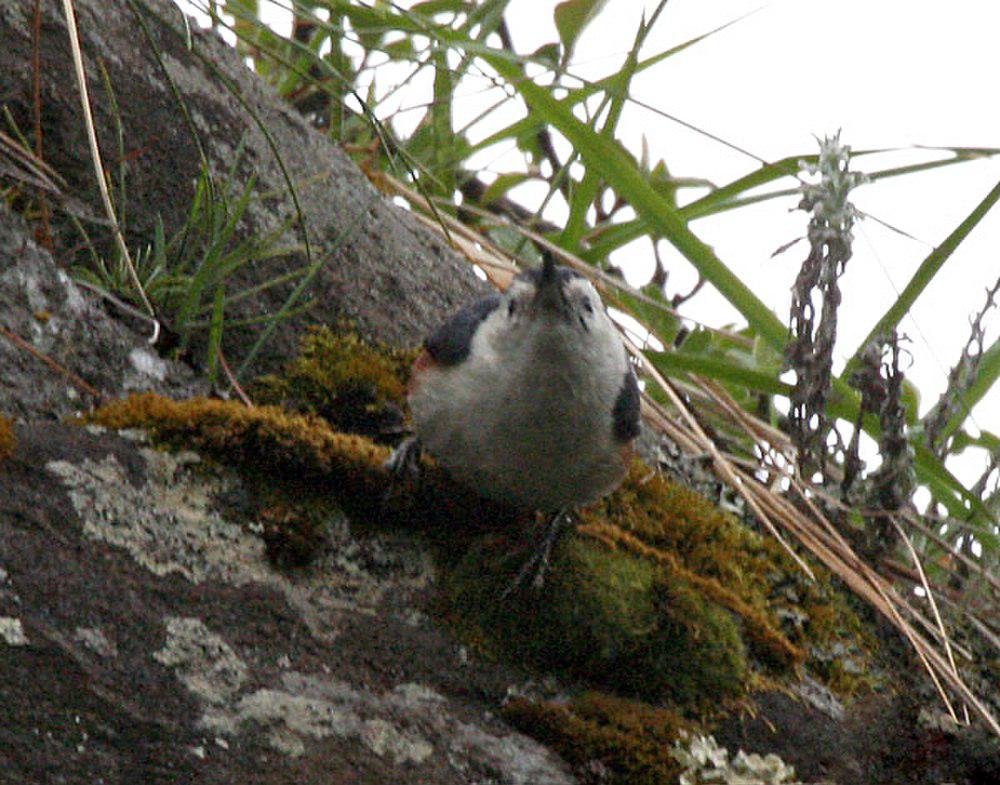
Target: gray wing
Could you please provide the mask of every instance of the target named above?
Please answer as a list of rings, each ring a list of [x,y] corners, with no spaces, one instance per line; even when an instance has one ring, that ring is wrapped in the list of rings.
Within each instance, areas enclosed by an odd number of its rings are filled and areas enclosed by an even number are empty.
[[[438,328],[425,340],[424,346],[435,362],[445,366],[458,364],[468,356],[472,339],[479,325],[495,310],[499,307],[502,298],[498,295],[490,295],[461,309]]]
[[[613,409],[613,431],[615,436],[619,441],[626,442],[636,438],[640,431],[640,392],[635,374],[630,367],[625,373],[622,387],[616,399]]]

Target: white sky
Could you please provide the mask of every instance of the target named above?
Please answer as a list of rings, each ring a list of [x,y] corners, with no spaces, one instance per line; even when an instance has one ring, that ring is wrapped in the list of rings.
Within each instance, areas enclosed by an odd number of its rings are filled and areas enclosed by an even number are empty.
[[[816,151],[815,137],[842,129],[842,141],[854,149],[930,145],[1000,147],[1000,102],[995,98],[1000,4],[983,0],[954,0],[946,5],[916,0],[711,0],[670,0],[643,51],[647,57],[755,10],[749,17],[650,70],[633,81],[633,96],[768,160]],[[839,354],[845,360],[895,298],[932,247],[954,229],[1000,178],[1000,159],[973,162],[865,186],[853,193],[858,208],[918,238],[915,242],[867,220],[856,227],[854,255],[843,278]],[[968,337],[968,318],[983,302],[985,287],[1000,277],[1000,206],[992,211],[959,249],[902,324],[915,361],[906,373],[921,390],[923,413],[945,388],[946,374]],[[692,228],[781,319],[787,320],[791,285],[806,247],[804,243],[772,260],[772,251],[805,232],[807,215],[790,211],[796,199],[776,200],[692,223]],[[634,105],[624,115],[618,139],[637,152],[644,135],[653,160],[663,157],[675,176],[705,177],[720,185],[757,168],[757,162]],[[651,12],[655,0],[612,0],[578,42],[571,73],[598,79],[618,69],[644,10]],[[517,50],[525,54],[557,38],[552,15],[557,0],[512,0],[508,19]],[[743,321],[723,299],[707,288],[685,307],[686,314],[714,325]],[[456,126],[474,116],[490,101],[479,84],[463,84],[455,94]],[[934,154],[908,148],[901,153],[857,159],[853,167],[863,171],[930,159]],[[975,410],[972,425],[1000,434],[1000,390],[996,389]],[[648,243],[636,242],[614,260],[635,271],[652,269]],[[696,278],[686,262],[669,254],[664,257],[672,269],[669,292],[686,291]],[[485,171],[501,172],[516,166],[517,157],[492,151],[473,162]],[[968,454],[953,466],[968,482],[982,471],[984,456]],[[1000,332],[1000,312],[994,311],[987,334],[987,346]],[[473,133],[475,140],[512,119],[509,115]],[[545,192],[526,187],[520,194],[529,202]],[[419,120],[420,110],[398,116],[398,123]],[[401,98],[401,106],[420,104],[426,95]]]

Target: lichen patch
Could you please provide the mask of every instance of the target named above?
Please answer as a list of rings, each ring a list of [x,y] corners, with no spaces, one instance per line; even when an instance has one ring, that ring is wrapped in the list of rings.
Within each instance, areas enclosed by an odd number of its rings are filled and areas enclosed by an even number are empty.
[[[416,590],[430,582],[430,561],[403,535],[378,537],[377,542],[360,544],[353,538],[343,515],[328,522],[339,547],[313,570],[286,575],[274,570],[268,558],[263,540],[247,528],[228,520],[216,510],[216,499],[240,485],[236,473],[221,471],[215,474],[188,469],[195,458],[190,452],[174,455],[141,447],[140,452],[147,464],[144,482],[133,486],[124,467],[113,455],[77,463],[60,460],[47,463],[47,469],[65,485],[87,537],[125,550],[135,561],[157,576],[176,574],[195,584],[211,580],[236,586],[258,584],[278,590],[317,636],[328,640],[336,636],[346,611],[373,614],[391,590],[398,597],[402,590]],[[378,565],[396,565],[391,575],[376,571],[369,563],[373,547],[379,551]]]
[[[248,671],[247,665],[220,636],[211,631],[199,618],[170,617],[166,623],[166,641],[163,647],[151,656],[162,664],[174,668],[180,681],[192,692],[205,702],[222,705],[232,699],[246,680]]]
[[[0,616],[0,637],[8,646],[23,646],[28,645],[29,641],[23,629],[22,621],[17,617]]]

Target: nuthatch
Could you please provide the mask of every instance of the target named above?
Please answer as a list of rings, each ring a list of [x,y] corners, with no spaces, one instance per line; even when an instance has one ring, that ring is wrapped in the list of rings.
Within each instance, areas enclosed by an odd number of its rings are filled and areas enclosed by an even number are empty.
[[[423,353],[415,363],[409,396],[417,440],[401,447],[393,461],[397,471],[414,460],[423,446],[453,477],[482,496],[530,511],[562,511],[600,499],[620,483],[629,465],[632,443],[639,431],[639,388],[619,333],[591,282],[576,272],[558,265],[548,255],[541,268],[518,275],[504,294],[485,297],[459,311],[426,339]]]

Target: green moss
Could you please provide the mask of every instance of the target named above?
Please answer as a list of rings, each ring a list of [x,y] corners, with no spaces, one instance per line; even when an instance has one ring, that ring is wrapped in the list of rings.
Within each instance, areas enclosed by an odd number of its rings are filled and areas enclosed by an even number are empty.
[[[759,535],[693,491],[652,472],[638,463],[617,491],[592,510],[584,512],[581,531],[620,547],[671,563],[690,574],[690,579],[712,598],[742,618],[745,638],[755,658],[765,665],[781,670],[806,661],[807,653],[852,651],[854,664],[864,669],[870,642],[863,636],[861,623],[840,590],[833,586],[829,573],[817,565],[812,565],[817,581],[808,578],[781,545],[771,537]]]
[[[540,592],[525,590],[504,602],[499,601],[527,556],[522,543],[530,539],[515,532],[482,538],[444,578],[445,594],[468,634],[490,650],[606,688],[695,710],[746,695],[753,687],[755,670],[789,676],[805,660],[833,688],[850,692],[863,684],[846,676],[863,673],[867,655],[857,618],[820,569],[818,584],[809,581],[780,546],[750,530],[700,496],[637,464],[618,491],[581,515],[582,523],[556,548],[546,584]],[[837,656],[849,651],[854,660]]]
[[[375,437],[398,433],[403,421],[407,377],[416,353],[391,348],[379,342],[364,339],[346,327],[337,331],[324,327],[311,330],[302,338],[299,355],[287,365],[282,374],[262,377],[251,388],[251,397],[260,403],[278,405],[288,410],[321,416],[342,431],[367,434]]]
[[[516,728],[553,748],[573,767],[581,781],[595,781],[611,785],[674,785],[681,770],[669,750],[681,731],[691,727],[672,711],[600,693],[588,693],[564,703],[538,702],[521,699],[511,701],[502,711],[502,716]]]
[[[8,418],[0,416],[0,463],[13,455],[16,446],[16,441],[13,430],[13,422]]]
[[[728,611],[703,596],[680,572],[631,554],[613,551],[584,537],[567,536],[555,551],[545,587],[539,592],[527,591],[503,604],[497,599],[514,578],[524,554],[511,551],[510,543],[501,537],[481,541],[445,580],[445,592],[468,625],[471,621],[502,649],[520,660],[604,687],[655,700],[667,698],[687,706],[713,703],[739,695],[745,681],[748,667],[738,623]]]

